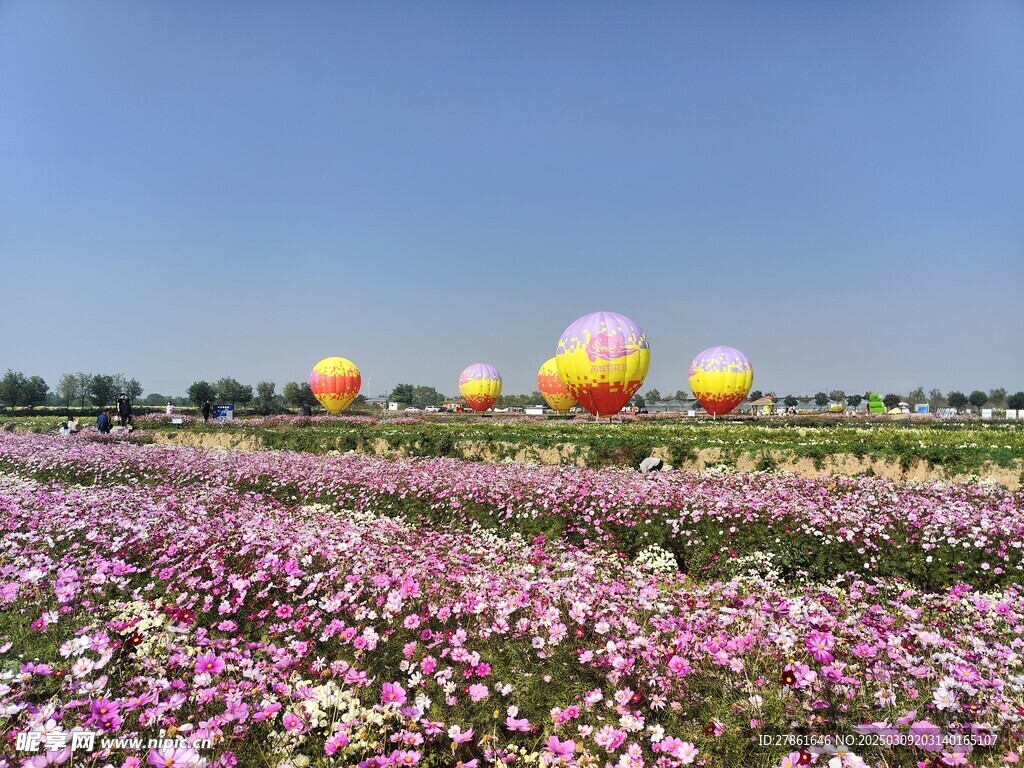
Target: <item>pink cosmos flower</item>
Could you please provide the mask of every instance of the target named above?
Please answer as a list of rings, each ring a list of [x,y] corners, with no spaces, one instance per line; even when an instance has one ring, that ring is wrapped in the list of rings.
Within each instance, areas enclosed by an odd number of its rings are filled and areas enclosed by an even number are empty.
[[[201,674],[205,673],[216,676],[220,674],[225,668],[225,664],[223,660],[214,653],[207,653],[198,655],[195,663],[194,670],[196,674]]]
[[[302,720],[293,713],[289,712],[282,719],[282,724],[285,730],[286,731],[292,733],[297,732],[302,730],[303,724]]]
[[[399,684],[393,683],[384,683],[382,687],[381,702],[385,704],[392,704],[401,705],[406,703],[407,699],[406,692]]]
[[[326,740],[324,748],[327,755],[334,755],[338,750],[343,748],[348,745],[349,741],[347,734],[343,732],[340,732],[335,734]]]
[[[682,658],[677,655],[673,655],[668,662],[668,666],[676,675],[683,676],[688,675],[694,671],[688,661]]]
[[[922,720],[914,723],[909,729],[910,743],[925,751],[937,753],[942,751],[942,733],[940,728],[926,720]]]
[[[189,768],[199,763],[201,759],[197,751],[190,748],[180,749],[153,749],[148,752],[147,764],[161,768]]]
[[[834,647],[835,638],[831,633],[827,632],[823,633],[819,631],[815,630],[806,638],[806,646],[808,650],[817,661],[827,664],[832,662],[834,658],[831,652]]]
[[[421,755],[420,751],[414,750],[397,750],[389,756],[390,765],[397,766],[410,766],[418,763]]]
[[[489,694],[489,690],[487,686],[482,684],[475,684],[468,687],[468,692],[473,702],[478,702],[486,698]]]
[[[569,740],[561,741],[555,736],[551,736],[546,743],[545,751],[554,758],[564,760],[568,762],[572,759],[576,749],[576,742]]]
[[[594,738],[596,744],[606,749],[606,751],[611,752],[617,749],[625,742],[625,732],[614,728],[609,725],[604,725],[598,732]]]
[[[508,716],[505,722],[506,728],[511,731],[518,731],[527,732],[530,728],[530,724],[527,718],[517,719],[511,716]]]

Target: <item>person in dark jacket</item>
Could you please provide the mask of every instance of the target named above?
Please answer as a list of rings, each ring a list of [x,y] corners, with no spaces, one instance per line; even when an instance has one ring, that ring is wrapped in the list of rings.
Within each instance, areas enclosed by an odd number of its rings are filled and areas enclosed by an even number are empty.
[[[100,412],[97,418],[97,429],[102,434],[106,434],[110,432],[111,428],[111,421],[109,416],[105,410]]]
[[[209,420],[212,408],[210,401],[206,400],[202,405],[201,410],[205,424]]]
[[[117,402],[117,410],[120,426],[132,428],[133,424],[131,403],[126,394],[122,392],[119,396]]]

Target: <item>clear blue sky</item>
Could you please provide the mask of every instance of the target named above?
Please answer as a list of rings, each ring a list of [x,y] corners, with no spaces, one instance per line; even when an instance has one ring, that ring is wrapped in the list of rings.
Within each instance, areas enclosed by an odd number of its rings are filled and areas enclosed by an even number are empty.
[[[913,387],[1024,389],[1024,4],[1018,1],[822,2],[101,2],[6,0],[0,14],[0,366],[42,376],[53,386],[63,372],[124,372],[152,392],[180,395],[195,379],[303,380],[320,357],[342,354],[359,364],[368,396],[408,381],[455,393],[459,371],[472,362],[490,362],[504,374],[506,392],[529,392],[563,329],[583,313],[603,309],[626,314],[646,329],[653,352],[647,388],[685,389],[688,364],[697,352],[716,343],[736,346],[752,359],[757,389],[802,393],[835,388],[905,392]]]

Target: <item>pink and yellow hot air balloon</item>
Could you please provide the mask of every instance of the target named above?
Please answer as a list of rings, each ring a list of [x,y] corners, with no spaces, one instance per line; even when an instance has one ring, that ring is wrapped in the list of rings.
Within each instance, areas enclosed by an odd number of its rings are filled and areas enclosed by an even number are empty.
[[[359,393],[361,385],[361,375],[356,365],[346,358],[340,357],[328,357],[317,363],[312,370],[309,377],[310,386],[315,397],[333,416],[349,407]]]
[[[565,414],[576,403],[575,399],[559,375],[556,362],[556,358],[552,357],[543,364],[539,370],[537,377],[538,390],[551,408],[561,414]]]
[[[704,350],[695,357],[689,368],[689,384],[691,391],[707,412],[714,416],[727,414],[743,401],[750,390],[753,380],[753,368],[746,356],[734,348],[726,346],[716,346]]]
[[[462,372],[459,378],[459,390],[468,405],[476,412],[483,412],[492,406],[500,395],[502,387],[502,379],[498,370],[489,364],[477,363],[469,366]]]
[[[571,394],[587,411],[596,416],[608,416],[618,413],[641,386],[649,368],[650,356],[649,344],[642,329],[630,319],[612,312],[596,312],[582,317],[569,326],[559,339],[555,358],[559,374]]]

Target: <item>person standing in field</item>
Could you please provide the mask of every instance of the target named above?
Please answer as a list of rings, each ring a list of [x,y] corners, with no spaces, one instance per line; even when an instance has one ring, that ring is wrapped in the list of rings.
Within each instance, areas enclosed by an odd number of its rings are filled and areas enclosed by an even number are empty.
[[[207,423],[210,417],[211,412],[212,408],[210,401],[206,400],[203,404],[201,408],[202,416],[203,414],[204,423]]]
[[[172,400],[169,399],[166,406],[166,415],[169,416],[173,415],[174,411],[174,406]]]
[[[126,394],[122,392],[119,396],[117,402],[117,409],[120,426],[125,427],[133,428],[131,410],[131,404]]]

